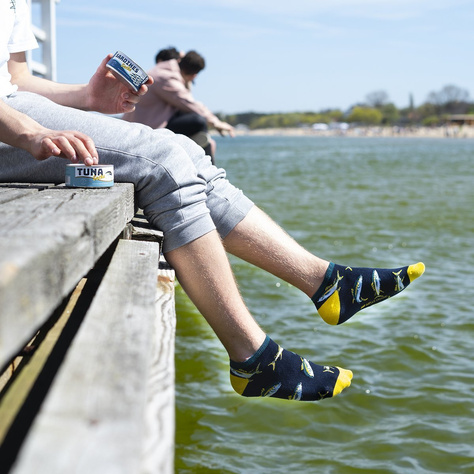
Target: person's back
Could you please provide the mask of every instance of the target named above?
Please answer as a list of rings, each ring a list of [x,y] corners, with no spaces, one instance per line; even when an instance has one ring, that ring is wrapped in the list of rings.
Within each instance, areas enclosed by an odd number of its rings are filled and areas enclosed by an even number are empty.
[[[177,109],[170,97],[169,91],[179,91],[184,85],[184,81],[181,76],[179,64],[176,59],[158,62],[148,73],[155,81],[153,85],[149,87],[149,92],[141,100],[140,107],[136,107],[135,111],[125,115],[123,118],[130,122],[138,122],[149,126],[153,128],[165,128],[170,118],[176,113]]]

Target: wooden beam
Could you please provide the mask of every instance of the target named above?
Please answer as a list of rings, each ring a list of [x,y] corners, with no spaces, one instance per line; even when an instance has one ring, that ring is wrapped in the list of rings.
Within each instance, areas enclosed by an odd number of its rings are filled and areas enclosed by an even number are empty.
[[[29,192],[3,203],[0,221],[0,367],[4,366],[31,338],[37,330],[95,263],[121,232],[134,215],[134,190],[132,184],[122,183],[108,189],[84,189],[52,188],[33,193]]]
[[[174,438],[174,369],[173,365],[174,347],[174,292],[171,275],[159,277],[160,291],[156,297],[158,253],[158,244],[150,242],[128,241],[121,240],[83,323],[64,360],[40,412],[33,425],[11,474],[42,472],[62,474],[71,470],[91,474],[109,472],[130,474],[142,472],[143,463],[153,467],[150,472],[172,473],[172,447]],[[166,323],[156,318],[155,303],[160,313],[167,312]],[[169,454],[171,459],[161,460],[163,454]]]
[[[174,474],[175,428],[175,334],[176,324],[175,301],[175,273],[163,260],[158,272],[155,308],[156,315],[154,326],[152,357],[152,363],[148,383],[148,390],[149,396],[146,411],[147,435],[144,441],[142,452],[142,463],[140,472],[147,473]]]
[[[64,310],[56,322],[46,332],[44,339],[37,346],[37,342],[33,341],[32,344],[35,348],[32,356],[23,367],[19,364],[24,361],[18,361],[19,368],[17,367],[18,373],[4,395],[0,400],[0,445],[2,444],[8,431],[28,396],[38,377],[45,365],[62,333],[62,332],[81,293],[86,280],[82,279],[77,286]]]

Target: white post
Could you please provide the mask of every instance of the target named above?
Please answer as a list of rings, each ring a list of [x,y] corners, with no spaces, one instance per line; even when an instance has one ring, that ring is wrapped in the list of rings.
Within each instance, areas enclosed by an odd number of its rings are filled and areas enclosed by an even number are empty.
[[[32,3],[39,4],[41,11],[39,21],[39,25],[35,24],[38,20],[35,16],[33,20],[32,28],[40,46],[40,61],[33,60],[32,53],[28,52],[27,57],[30,68],[33,73],[49,79],[56,80],[56,4],[61,0],[28,0],[31,9]]]

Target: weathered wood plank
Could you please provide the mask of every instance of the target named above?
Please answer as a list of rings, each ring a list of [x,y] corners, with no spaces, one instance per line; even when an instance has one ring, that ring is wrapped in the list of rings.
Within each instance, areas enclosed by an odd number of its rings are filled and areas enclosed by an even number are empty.
[[[141,454],[146,438],[145,420],[147,400],[150,396],[147,387],[152,361],[155,316],[154,305],[158,259],[158,245],[154,243],[121,240],[107,272],[75,339],[70,348],[52,387],[20,453],[18,461],[12,470],[13,474],[44,472],[51,474],[70,472],[73,465],[76,473],[91,474],[109,472],[131,474],[140,472]]]
[[[152,363],[148,385],[148,401],[146,411],[146,436],[143,444],[141,474],[170,474],[174,473],[175,425],[175,366],[174,362],[175,350],[175,336],[176,322],[174,288],[175,274],[172,269],[166,269],[159,267],[155,307],[156,311],[153,340]]]
[[[12,384],[4,395],[0,400],[0,444],[2,443],[15,418],[18,414],[39,376],[52,352],[68,321],[71,313],[84,286],[85,280],[84,278],[77,286],[58,320],[54,324],[49,330],[37,349],[33,351],[33,355],[19,372],[18,376],[14,379]],[[35,347],[37,344],[35,338],[32,343]]]
[[[31,194],[37,193],[39,189],[17,188],[10,188],[0,187],[0,205],[5,203],[25,196]]]
[[[133,184],[116,184],[113,188],[96,190],[59,188],[46,189],[2,204],[0,216],[0,366],[4,365],[31,337],[63,299],[89,270],[121,232],[134,213]]]
[[[110,225],[118,221],[122,231],[125,213],[127,218],[126,222],[130,221],[134,214],[133,203],[133,185],[121,183],[106,189],[75,189],[60,187],[46,189],[37,193],[33,196],[28,196],[3,204],[0,216],[0,235],[14,235],[19,232],[21,236],[29,232],[36,232],[47,224],[50,235],[62,229],[54,222],[59,217],[67,217],[70,221],[81,220],[87,224],[87,229],[92,235],[103,236],[107,240]],[[113,233],[115,238],[118,234],[114,228]],[[99,247],[99,253],[104,250]],[[99,238],[97,244],[103,239]]]
[[[122,234],[122,238],[127,239],[139,240],[156,242],[160,244],[160,253],[161,251],[164,237],[163,232],[153,228],[145,217],[142,210],[140,208],[136,213],[131,222],[128,223],[124,229]],[[167,263],[166,262],[163,258],[163,262]]]

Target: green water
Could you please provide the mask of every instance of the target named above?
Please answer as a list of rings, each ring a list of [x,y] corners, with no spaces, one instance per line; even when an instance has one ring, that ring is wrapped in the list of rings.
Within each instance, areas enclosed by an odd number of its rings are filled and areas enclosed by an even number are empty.
[[[352,386],[337,398],[311,404],[269,399],[244,399],[233,392],[228,379],[228,363],[225,351],[179,287],[177,291],[178,326],[176,347],[177,403],[176,473],[463,473],[474,472],[473,342],[474,266],[474,140],[307,138],[242,137],[218,140],[218,160],[227,170],[229,177],[305,247],[324,258],[354,266],[397,266],[423,261],[427,268],[425,275],[396,298],[371,308],[341,326],[328,326],[317,316],[310,299],[284,282],[235,258],[231,259],[244,299],[264,329],[281,345],[322,364],[340,365],[355,372]]]

